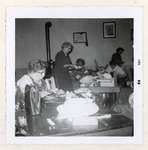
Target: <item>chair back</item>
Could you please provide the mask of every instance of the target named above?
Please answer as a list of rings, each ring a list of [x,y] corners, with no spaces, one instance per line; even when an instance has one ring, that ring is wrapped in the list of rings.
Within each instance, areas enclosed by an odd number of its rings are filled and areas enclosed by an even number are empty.
[[[41,102],[38,90],[36,89],[35,88],[35,87],[27,85],[26,84],[25,91],[25,106],[26,116],[28,128],[30,134],[33,134],[35,125],[34,125],[33,121],[34,123],[33,119],[34,117],[40,114]]]
[[[54,77],[49,77],[51,78],[48,78],[45,80],[47,87],[49,90],[52,89],[54,89],[52,90],[56,89],[56,86]]]

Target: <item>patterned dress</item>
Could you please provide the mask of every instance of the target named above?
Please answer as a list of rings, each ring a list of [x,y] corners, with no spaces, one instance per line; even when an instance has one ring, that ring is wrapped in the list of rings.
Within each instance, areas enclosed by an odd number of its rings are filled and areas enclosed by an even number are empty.
[[[31,127],[28,122],[30,121],[32,116],[36,116],[40,114],[41,98],[40,93],[42,90],[46,90],[46,84],[44,80],[43,81],[42,79],[40,84],[35,83],[33,79],[28,75],[24,75],[20,80],[18,80],[16,87],[15,104],[15,126],[16,132],[15,130],[16,136],[27,135],[28,135],[32,134]],[[31,117],[26,117],[29,116]]]

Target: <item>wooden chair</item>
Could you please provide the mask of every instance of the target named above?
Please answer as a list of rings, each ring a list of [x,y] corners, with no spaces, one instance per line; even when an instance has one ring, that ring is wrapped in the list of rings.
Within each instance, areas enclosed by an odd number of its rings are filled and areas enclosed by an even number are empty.
[[[40,102],[41,104],[40,100],[39,93],[36,89],[35,91],[35,88],[27,85],[25,88],[25,102],[26,118],[28,127],[28,131],[30,135],[36,135],[37,133],[38,131],[39,133],[39,128],[38,124],[42,123],[40,121],[40,104],[41,106]]]

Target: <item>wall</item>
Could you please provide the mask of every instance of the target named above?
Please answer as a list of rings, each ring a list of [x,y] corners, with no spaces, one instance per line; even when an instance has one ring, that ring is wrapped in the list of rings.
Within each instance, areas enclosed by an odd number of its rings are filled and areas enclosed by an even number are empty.
[[[52,27],[50,28],[51,48],[51,55],[53,60],[55,56],[60,49],[62,42],[67,41],[73,42],[73,38],[72,33],[75,32],[87,32],[88,36],[88,47],[84,44],[74,44],[74,49],[71,55],[71,58],[74,63],[79,56],[85,59],[88,66],[94,66],[94,59],[96,59],[100,65],[104,65],[108,63],[111,57],[112,53],[114,53],[116,48],[120,46],[125,49],[123,56],[123,60],[128,64],[132,63],[132,59],[133,54],[131,38],[131,29],[133,25],[132,19],[17,19],[16,22],[16,68],[22,68],[26,67],[27,63],[30,59],[40,58],[41,59],[46,60],[46,52],[45,29],[45,22],[50,21],[52,22]],[[103,22],[107,22],[110,21],[116,21],[116,38],[111,38],[103,39]]]

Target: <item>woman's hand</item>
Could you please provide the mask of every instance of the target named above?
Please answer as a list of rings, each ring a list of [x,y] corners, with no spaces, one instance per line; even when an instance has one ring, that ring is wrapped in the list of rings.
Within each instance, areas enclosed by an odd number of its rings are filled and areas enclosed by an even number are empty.
[[[40,91],[40,95],[42,99],[44,97],[50,94],[48,93],[50,92],[44,91]]]
[[[74,67],[74,65],[70,64],[66,64],[65,63],[64,68]]]

